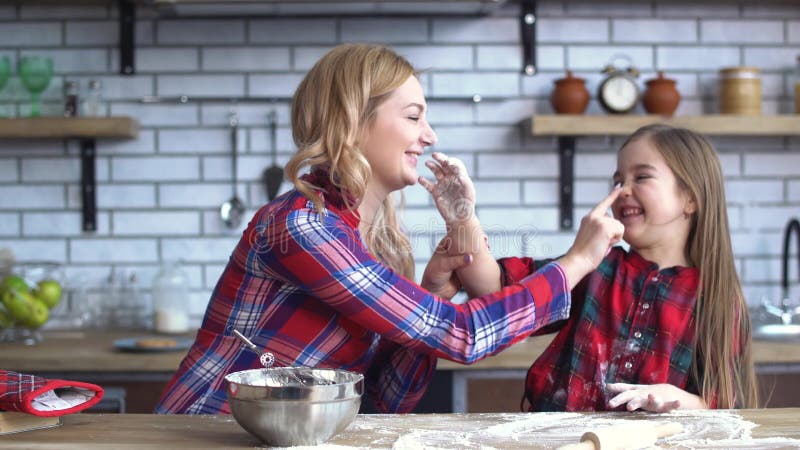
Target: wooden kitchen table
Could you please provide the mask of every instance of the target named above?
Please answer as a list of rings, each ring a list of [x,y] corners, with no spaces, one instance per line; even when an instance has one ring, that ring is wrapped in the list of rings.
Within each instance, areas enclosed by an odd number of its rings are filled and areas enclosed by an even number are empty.
[[[337,449],[350,448],[416,449],[425,447],[463,449],[493,448],[510,449],[553,448],[578,441],[583,432],[635,420],[680,422],[685,429],[680,433],[657,442],[659,448],[800,448],[800,409],[690,411],[665,414],[632,413],[523,413],[384,415],[359,415],[350,427],[319,448]],[[4,449],[112,449],[125,448],[148,449],[231,449],[260,447],[259,441],[240,428],[231,416],[170,416],[115,414],[78,414],[64,417],[60,427],[0,436],[0,446]]]

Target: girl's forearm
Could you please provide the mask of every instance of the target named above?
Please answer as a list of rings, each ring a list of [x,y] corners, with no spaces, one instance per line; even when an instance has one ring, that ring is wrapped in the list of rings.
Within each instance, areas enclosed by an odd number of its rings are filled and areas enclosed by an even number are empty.
[[[691,410],[702,409],[710,409],[706,403],[701,396],[690,393],[684,390],[680,400],[681,403],[679,409]]]

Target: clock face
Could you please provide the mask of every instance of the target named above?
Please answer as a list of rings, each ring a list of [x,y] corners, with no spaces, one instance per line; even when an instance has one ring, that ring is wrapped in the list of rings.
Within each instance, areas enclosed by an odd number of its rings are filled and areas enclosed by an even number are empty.
[[[638,99],[638,88],[632,79],[622,76],[610,76],[602,85],[599,93],[601,101],[607,109],[613,112],[626,112],[634,108]]]

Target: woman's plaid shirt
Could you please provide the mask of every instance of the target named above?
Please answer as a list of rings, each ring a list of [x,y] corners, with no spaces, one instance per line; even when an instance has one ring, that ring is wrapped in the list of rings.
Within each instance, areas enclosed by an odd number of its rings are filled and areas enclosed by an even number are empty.
[[[359,216],[346,208],[324,173],[314,173],[306,179],[323,189],[326,212],[318,214],[310,201],[294,190],[261,208],[247,227],[214,290],[195,342],[170,382],[157,407],[159,413],[208,413],[229,412],[223,376],[232,372],[259,367],[258,358],[231,334],[236,328],[260,347],[275,354],[277,365],[340,368],[366,374],[367,389],[379,410],[387,412],[410,412],[424,392],[439,357],[467,364],[494,354],[531,334],[534,330],[569,316],[570,295],[563,270],[555,262],[499,292],[474,299],[460,305],[438,298],[375,260],[365,247],[358,232]]]

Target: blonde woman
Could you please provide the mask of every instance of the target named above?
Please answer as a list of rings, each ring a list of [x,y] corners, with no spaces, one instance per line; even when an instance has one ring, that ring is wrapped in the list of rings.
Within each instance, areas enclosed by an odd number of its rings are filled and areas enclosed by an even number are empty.
[[[347,44],[335,48],[318,61],[297,88],[292,105],[293,138],[299,150],[287,166],[288,177],[296,188],[262,207],[251,220],[215,288],[195,342],[165,391],[155,412],[210,414],[229,411],[223,377],[230,372],[260,367],[257,356],[245,350],[232,333],[235,328],[276,357],[275,365],[341,368],[365,374],[367,391],[377,409],[386,412],[410,412],[425,390],[439,356],[466,364],[497,353],[545,325],[567,317],[570,307],[570,279],[578,279],[568,262],[554,262],[501,292],[488,294],[461,305],[452,304],[413,282],[413,260],[408,239],[400,231],[391,193],[418,182],[417,161],[437,137],[426,120],[426,102],[412,65],[389,49],[381,46]],[[479,227],[474,216],[474,188],[460,165],[437,154],[437,181],[425,183],[437,192],[434,199],[451,227]],[[451,270],[490,253],[481,247],[471,254],[438,259],[430,273],[423,276],[423,286],[445,292]],[[449,214],[454,205],[469,214]],[[448,189],[443,189],[442,174],[448,174]],[[575,251],[583,257],[590,252],[586,248]]]

